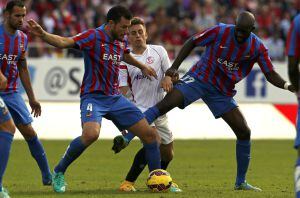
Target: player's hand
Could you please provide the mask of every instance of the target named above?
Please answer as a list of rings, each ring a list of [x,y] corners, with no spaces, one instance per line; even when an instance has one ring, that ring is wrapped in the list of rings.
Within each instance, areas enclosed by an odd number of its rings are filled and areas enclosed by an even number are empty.
[[[167,69],[167,71],[165,72],[165,76],[170,76],[172,79],[173,81],[173,79],[177,81],[179,80],[179,75],[177,70],[172,68],[171,68]]]
[[[165,90],[163,91],[169,92],[173,89],[173,85],[172,78],[169,76],[165,76],[163,80],[161,82],[161,87]]]
[[[151,77],[155,77],[153,78],[157,79],[157,75],[155,71],[152,67],[148,66],[146,66],[142,69],[141,70],[143,74],[144,75],[150,78],[151,80]]]
[[[41,116],[41,107],[40,103],[36,100],[29,100],[29,104],[31,108],[32,109],[31,114],[33,114],[34,117],[38,117]]]
[[[28,29],[29,27],[29,32],[30,32],[34,35],[40,37],[42,37],[45,33],[45,32],[41,26],[35,21],[32,19],[31,19],[26,22],[29,24]]]

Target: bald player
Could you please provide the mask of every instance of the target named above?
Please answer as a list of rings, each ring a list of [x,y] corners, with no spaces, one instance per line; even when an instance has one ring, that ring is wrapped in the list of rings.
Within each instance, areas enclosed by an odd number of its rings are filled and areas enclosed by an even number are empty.
[[[258,63],[267,80],[276,87],[294,92],[294,87],[281,78],[279,74],[275,71],[268,54],[268,50],[259,38],[253,33],[255,21],[254,15],[249,12],[244,11],[238,15],[235,25],[221,24],[209,28],[204,31],[194,35],[186,41],[172,65],[166,72],[162,85],[168,92],[164,99],[143,113],[150,124],[160,116],[165,114],[176,107],[183,109],[198,99],[202,99],[208,106],[210,110],[216,118],[221,118],[231,127],[237,138],[236,147],[237,173],[234,190],[248,190],[261,191],[260,188],[250,185],[246,180],[246,175],[250,160],[250,151],[251,143],[250,141],[251,131],[242,113],[233,97],[236,93],[235,84],[247,76],[253,67],[254,63]],[[180,65],[193,49],[198,46],[207,47],[200,59],[180,80],[173,88],[171,77],[175,76]]]

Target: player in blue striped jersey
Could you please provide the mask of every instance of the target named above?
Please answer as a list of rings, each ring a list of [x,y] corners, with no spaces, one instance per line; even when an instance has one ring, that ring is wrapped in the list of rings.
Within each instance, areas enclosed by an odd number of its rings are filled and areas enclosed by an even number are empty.
[[[296,198],[300,198],[300,116],[300,107],[299,103],[300,99],[299,86],[299,71],[300,49],[300,14],[298,14],[294,19],[291,25],[288,36],[286,46],[286,53],[288,57],[288,71],[289,79],[296,89],[296,91],[298,102],[297,128],[297,135],[295,141],[295,147],[298,151],[298,156],[295,167],[295,186]]]

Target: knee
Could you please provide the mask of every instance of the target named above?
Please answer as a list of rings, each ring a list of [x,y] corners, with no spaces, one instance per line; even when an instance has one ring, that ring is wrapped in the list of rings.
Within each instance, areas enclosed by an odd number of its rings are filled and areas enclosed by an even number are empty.
[[[16,130],[16,128],[14,122],[13,123],[12,119],[11,119],[6,122],[0,124],[0,131],[4,131],[10,133],[14,135],[14,134]]]
[[[85,145],[89,145],[91,144],[97,140],[99,136],[99,132],[95,129],[91,129],[83,131],[82,138],[83,142]]]
[[[11,134],[15,134],[16,128],[16,127],[13,122],[12,123],[8,125],[8,127],[7,132],[8,130]]]
[[[149,128],[143,137],[141,137],[141,139],[144,143],[149,144],[150,144],[158,140],[159,138],[155,129],[151,127],[149,127]]]
[[[236,134],[238,140],[250,140],[251,135],[251,131],[249,127],[247,126],[245,127],[244,128],[237,131]]]
[[[27,124],[29,125],[17,125],[17,127],[22,135],[26,140],[29,139],[30,139],[36,136],[37,135],[32,126],[30,125],[32,124]]]

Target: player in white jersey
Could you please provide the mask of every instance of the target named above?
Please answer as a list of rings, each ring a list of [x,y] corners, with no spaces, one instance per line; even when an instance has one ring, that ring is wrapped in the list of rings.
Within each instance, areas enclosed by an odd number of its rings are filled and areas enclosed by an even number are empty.
[[[170,67],[170,61],[168,55],[166,51],[162,46],[156,45],[146,45],[146,49],[141,54],[137,54],[131,53],[131,55],[139,61],[144,63],[154,68],[157,73],[158,80],[150,80],[142,74],[139,70],[130,65],[125,63],[120,66],[120,71],[119,86],[121,87],[121,91],[127,92],[128,88],[132,96],[130,98],[142,112],[151,107],[163,99],[164,95],[164,90],[162,89],[160,84],[161,80],[164,76],[165,71]]]
[[[142,19],[136,17],[132,19],[128,38],[132,48],[131,55],[139,61],[152,67],[157,72],[157,79],[150,79],[143,75],[141,72],[130,65],[125,63],[120,66],[119,79],[119,84],[122,94],[127,95],[134,104],[143,112],[164,98],[164,91],[161,86],[161,82],[167,69],[170,67],[170,61],[167,52],[164,47],[157,45],[147,45],[146,43],[147,35],[145,25]],[[168,165],[173,158],[173,137],[168,125],[167,115],[163,115],[154,122],[152,126],[156,128],[161,139],[161,144],[160,148],[161,152],[161,168],[166,169]],[[135,191],[134,183],[146,165],[144,147],[137,152],[131,168],[127,175],[125,180],[121,185],[119,189],[122,191]],[[181,191],[175,183],[171,188],[171,190],[176,192]],[[123,136],[119,136],[120,138],[124,138]]]

